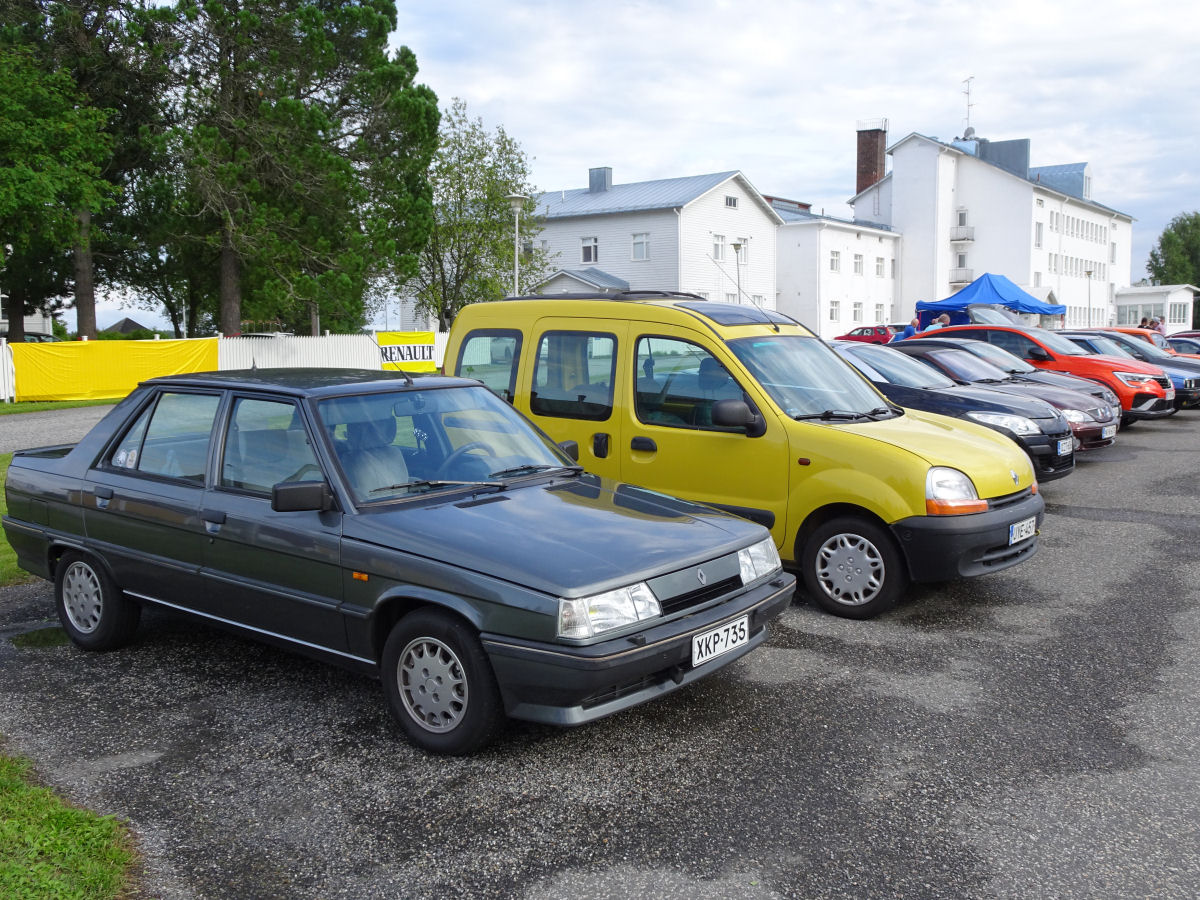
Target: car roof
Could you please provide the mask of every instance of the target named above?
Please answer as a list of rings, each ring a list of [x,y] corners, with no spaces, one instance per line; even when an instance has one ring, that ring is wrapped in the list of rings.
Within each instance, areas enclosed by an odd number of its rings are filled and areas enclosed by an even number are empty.
[[[167,386],[265,390],[296,396],[322,397],[353,393],[366,393],[466,386],[478,384],[475,380],[430,374],[408,373],[391,370],[321,368],[265,368],[193,373],[160,377],[142,382],[148,386]]]
[[[496,303],[534,303],[569,300],[573,303],[587,304],[596,302],[610,304],[616,309],[616,304],[631,304],[679,309],[695,317],[705,318],[715,324],[725,326],[754,325],[791,325],[804,327],[800,322],[785,314],[753,304],[734,304],[709,301],[698,295],[682,292],[642,290],[611,293],[594,292],[561,293],[515,296],[487,304],[473,304],[466,309],[483,306],[495,308]],[[594,309],[581,310],[581,315],[600,314]]]

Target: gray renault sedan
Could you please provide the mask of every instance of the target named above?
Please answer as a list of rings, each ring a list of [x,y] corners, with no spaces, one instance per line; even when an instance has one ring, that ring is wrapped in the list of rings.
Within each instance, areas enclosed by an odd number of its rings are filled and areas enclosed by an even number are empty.
[[[78,444],[15,453],[8,475],[4,530],[25,570],[55,582],[59,618],[70,639],[86,650],[114,650],[133,638],[143,604],[169,607],[244,634],[380,676],[393,715],[413,744],[434,753],[469,753],[493,739],[506,716],[562,725],[581,724],[646,701],[714,672],[766,640],[768,622],[788,606],[794,587],[765,528],[715,510],[584,473],[570,455],[477,381],[365,370],[287,369],[207,373],[154,379],[139,386]]]

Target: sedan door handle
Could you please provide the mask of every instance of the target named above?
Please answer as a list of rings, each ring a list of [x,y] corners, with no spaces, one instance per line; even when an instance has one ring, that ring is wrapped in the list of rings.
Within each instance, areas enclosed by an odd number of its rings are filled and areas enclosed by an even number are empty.
[[[108,508],[110,502],[114,495],[114,490],[110,487],[97,485],[93,487],[93,493],[96,498],[96,504],[97,508],[103,510]]]
[[[201,517],[204,522],[206,532],[212,535],[218,534],[226,519],[226,513],[222,510],[201,510]]]
[[[651,438],[643,436],[633,437],[630,445],[632,450],[651,451],[656,451],[657,447],[656,442]]]

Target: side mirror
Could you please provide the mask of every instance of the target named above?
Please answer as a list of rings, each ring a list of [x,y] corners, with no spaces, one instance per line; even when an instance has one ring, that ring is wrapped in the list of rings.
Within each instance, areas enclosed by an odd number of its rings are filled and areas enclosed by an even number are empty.
[[[1052,360],[1051,355],[1040,347],[1034,346],[1028,350],[1028,359],[1043,362],[1048,362]]]
[[[756,424],[756,416],[745,401],[736,399],[724,399],[715,401],[712,407],[711,416],[713,425],[720,427],[738,427],[745,428],[749,431]]]
[[[333,508],[333,496],[328,483],[321,481],[284,482],[275,485],[272,490],[271,508],[277,512],[300,511],[327,511]]]
[[[566,440],[558,443],[559,448],[563,450],[573,461],[578,462],[579,458],[579,446],[577,441],[573,440]]]

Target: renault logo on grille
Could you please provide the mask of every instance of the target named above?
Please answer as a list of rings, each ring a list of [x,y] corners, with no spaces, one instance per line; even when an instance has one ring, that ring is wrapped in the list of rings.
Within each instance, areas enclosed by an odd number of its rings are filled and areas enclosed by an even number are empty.
[[[696,576],[699,582],[702,586],[707,584],[708,579],[706,574],[703,569],[697,569]]]
[[[1010,474],[1014,484],[1015,485],[1019,484],[1019,477],[1015,470],[1010,470]]]

